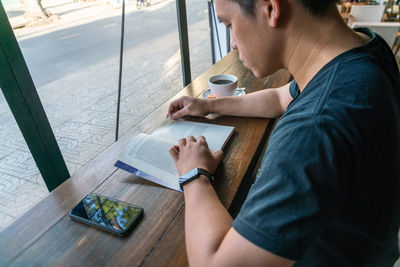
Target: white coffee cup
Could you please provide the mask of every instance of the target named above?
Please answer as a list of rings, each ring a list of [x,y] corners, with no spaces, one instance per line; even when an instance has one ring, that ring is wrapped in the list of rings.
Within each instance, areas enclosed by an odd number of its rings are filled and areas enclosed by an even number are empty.
[[[222,75],[217,75],[210,77],[208,83],[209,83],[209,87],[212,93],[216,97],[231,96],[234,94],[237,87],[238,79],[236,76],[227,74],[220,74]]]

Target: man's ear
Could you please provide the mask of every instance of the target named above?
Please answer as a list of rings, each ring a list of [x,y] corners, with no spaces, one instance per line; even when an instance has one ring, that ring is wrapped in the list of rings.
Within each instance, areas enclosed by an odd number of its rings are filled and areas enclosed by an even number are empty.
[[[279,18],[280,18],[281,12],[281,0],[260,0],[263,2],[264,10],[266,16],[268,20],[269,25],[272,27],[277,27]]]

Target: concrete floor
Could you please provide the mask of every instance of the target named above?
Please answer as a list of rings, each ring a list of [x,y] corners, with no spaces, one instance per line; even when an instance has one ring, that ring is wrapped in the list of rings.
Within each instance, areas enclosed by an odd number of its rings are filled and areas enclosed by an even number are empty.
[[[52,12],[61,16],[60,20],[49,24],[15,30],[17,38],[65,160],[71,174],[95,157],[114,142],[118,76],[120,25],[120,9],[113,8],[100,2],[84,2],[76,3],[65,0],[44,2],[45,7],[49,7]],[[169,0],[152,0],[152,6],[136,10],[134,2],[128,3],[126,13],[126,27],[120,125],[120,135],[125,133],[162,102],[171,97],[182,88],[182,81],[175,1]],[[2,94],[0,94],[0,231],[47,195],[48,191]],[[211,53],[207,1],[189,0],[187,4],[191,58],[192,78],[196,77],[211,66]]]

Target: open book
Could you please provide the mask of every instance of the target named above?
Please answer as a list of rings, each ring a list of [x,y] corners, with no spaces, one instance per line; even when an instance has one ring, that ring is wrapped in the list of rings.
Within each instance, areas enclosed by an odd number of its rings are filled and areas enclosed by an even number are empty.
[[[169,153],[169,148],[178,144],[178,140],[192,135],[196,138],[199,136],[204,136],[209,146],[210,150],[214,152],[223,148],[233,133],[234,127],[186,121],[174,121],[161,126],[150,135],[141,133],[134,137],[120,154],[115,166],[141,177],[151,181],[175,190],[181,191],[179,184],[179,175],[175,167],[174,162]]]

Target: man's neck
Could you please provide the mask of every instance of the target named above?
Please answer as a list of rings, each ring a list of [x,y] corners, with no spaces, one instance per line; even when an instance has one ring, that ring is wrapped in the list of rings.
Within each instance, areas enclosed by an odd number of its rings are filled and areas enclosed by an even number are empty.
[[[301,92],[317,73],[328,63],[340,54],[353,48],[364,44],[367,40],[347,27],[343,22],[340,17],[333,15],[320,20],[317,23],[313,17],[305,18],[303,17],[293,20],[293,27],[289,27],[288,31],[289,35],[288,39],[289,43],[285,61],[286,67],[293,76],[297,83]]]

